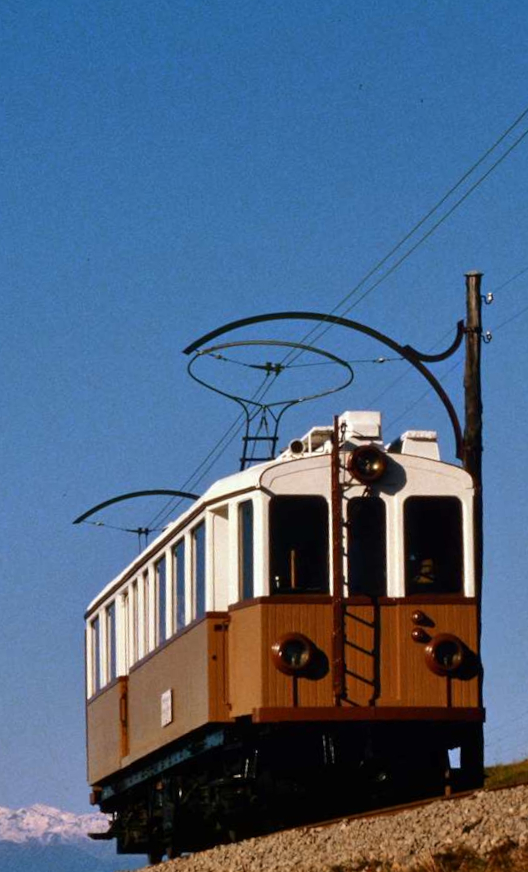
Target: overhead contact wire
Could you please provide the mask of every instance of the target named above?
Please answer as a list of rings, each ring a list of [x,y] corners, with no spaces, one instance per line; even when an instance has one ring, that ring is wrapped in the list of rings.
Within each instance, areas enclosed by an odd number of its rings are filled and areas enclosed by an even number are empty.
[[[358,292],[366,283],[441,207],[452,195],[497,148],[528,114],[528,106],[492,145],[460,178],[449,190],[426,214],[356,285],[328,314],[332,315],[341,310],[342,306]],[[527,128],[492,165],[430,229],[372,285],[341,313],[345,316],[394,272],[416,251],[418,247],[430,237],[489,176],[512,152],[528,135]],[[184,487],[194,480],[198,484],[231,443],[241,427],[242,414],[233,423],[184,484]],[[327,323],[326,327],[314,327],[304,335],[300,341],[305,342],[314,334],[318,340],[335,325]],[[195,475],[219,449],[217,455],[199,478],[195,480]],[[287,354],[282,362],[284,366],[291,356],[295,360],[305,352],[300,351],[295,355],[294,351]],[[235,428],[235,433],[222,448],[222,444]],[[269,391],[269,384],[264,391],[263,396]],[[261,389],[256,389],[255,398]],[[159,512],[155,519],[161,517]]]

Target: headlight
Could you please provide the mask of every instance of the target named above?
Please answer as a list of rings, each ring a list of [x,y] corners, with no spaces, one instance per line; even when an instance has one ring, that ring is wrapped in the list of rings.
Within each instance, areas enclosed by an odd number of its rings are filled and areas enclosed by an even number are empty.
[[[315,647],[311,640],[302,634],[298,633],[288,633],[283,636],[272,645],[272,657],[275,667],[280,671],[288,675],[298,675],[307,671],[313,662],[315,651]]]
[[[464,662],[466,657],[464,644],[458,637],[448,634],[437,634],[425,648],[425,657],[428,668],[437,675],[446,676],[452,676],[460,669]]]
[[[377,481],[383,477],[387,467],[387,458],[385,453],[375,446],[371,445],[363,445],[356,448],[349,457],[347,465],[350,473],[352,477],[365,484],[369,484]]]

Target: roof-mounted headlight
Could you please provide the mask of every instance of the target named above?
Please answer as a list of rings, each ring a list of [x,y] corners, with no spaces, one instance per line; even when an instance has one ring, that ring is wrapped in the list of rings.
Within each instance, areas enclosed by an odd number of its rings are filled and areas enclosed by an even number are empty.
[[[277,640],[272,646],[272,657],[274,665],[277,669],[285,674],[294,676],[301,675],[307,671],[313,663],[316,649],[313,643],[304,634],[291,632],[284,635]]]
[[[387,458],[385,453],[374,445],[361,445],[356,448],[348,458],[347,466],[351,476],[364,484],[371,484],[381,479],[385,472],[387,467]]]

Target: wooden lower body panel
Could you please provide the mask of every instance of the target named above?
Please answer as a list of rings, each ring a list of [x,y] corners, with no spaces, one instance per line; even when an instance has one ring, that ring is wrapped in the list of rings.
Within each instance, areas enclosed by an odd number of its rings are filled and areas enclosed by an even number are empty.
[[[475,600],[443,601],[439,598],[425,602],[382,598],[375,600],[358,597],[345,600],[343,612],[345,683],[344,705],[353,708],[428,708],[465,709],[478,708],[481,701],[481,671],[478,656],[478,614]],[[229,697],[232,716],[249,716],[254,710],[290,707],[308,708],[331,706],[333,702],[332,681],[333,629],[331,598],[312,602],[308,596],[300,598],[270,598],[240,604],[230,611],[229,638]],[[291,632],[303,633],[314,642],[325,665],[316,681],[300,676],[294,688],[292,678],[275,669],[271,653],[272,646],[283,634]],[[449,678],[435,674],[428,668],[425,652],[427,641],[444,632],[458,637],[474,660],[475,669]],[[416,641],[412,633],[417,627],[416,612],[421,613],[426,641]]]
[[[93,784],[151,754],[208,723],[229,722],[230,718],[227,700],[227,666],[226,615],[211,615],[176,636],[132,668],[129,675],[104,689],[88,703],[87,716],[88,771],[89,782]]]

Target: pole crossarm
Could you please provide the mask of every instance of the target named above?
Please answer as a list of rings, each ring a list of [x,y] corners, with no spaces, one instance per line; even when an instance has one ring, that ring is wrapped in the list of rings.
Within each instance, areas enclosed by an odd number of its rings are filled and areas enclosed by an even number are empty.
[[[424,366],[422,361],[433,362],[441,361],[452,355],[461,345],[465,333],[463,321],[457,323],[457,333],[454,341],[448,349],[440,354],[434,355],[423,354],[408,345],[404,346],[379,331],[364,324],[338,316],[322,313],[297,311],[264,314],[237,320],[224,325],[196,340],[183,350],[186,355],[191,354],[219,336],[234,330],[261,323],[280,320],[311,320],[345,327],[367,335],[387,346],[396,352],[415,368],[426,379],[441,401],[450,419],[453,431],[457,458],[462,459],[464,451],[463,439],[461,427],[457,414],[446,392],[432,373]]]

